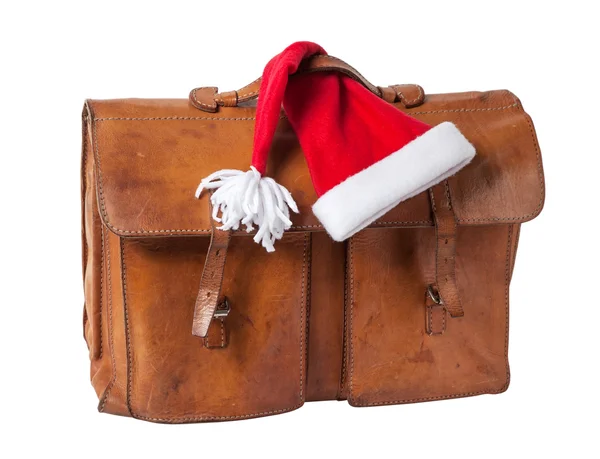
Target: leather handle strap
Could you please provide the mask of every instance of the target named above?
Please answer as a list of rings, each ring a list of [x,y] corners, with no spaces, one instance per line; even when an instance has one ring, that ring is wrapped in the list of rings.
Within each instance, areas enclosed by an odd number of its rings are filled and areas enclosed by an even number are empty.
[[[299,73],[326,71],[337,71],[344,74],[358,82],[378,97],[382,97],[382,93],[380,89],[371,83],[361,74],[354,68],[342,60],[332,56],[326,55],[316,55],[303,61],[299,69]]]
[[[443,305],[451,317],[460,317],[464,315],[456,279],[455,262],[457,235],[457,220],[453,209],[448,180],[442,182],[429,190],[436,231],[436,278],[432,295],[438,294],[439,304]]]
[[[340,59],[327,55],[315,55],[303,61],[299,68],[298,73],[329,71],[338,71],[348,76],[361,84],[375,95],[389,102],[402,101],[407,108],[419,105],[424,101],[424,93],[421,87],[417,85],[398,85],[390,87],[379,87],[372,84],[354,68]],[[201,87],[193,89],[190,93],[189,100],[192,105],[202,111],[213,113],[217,111],[219,106],[234,107],[257,98],[259,95],[262,76],[238,90],[219,93],[217,87]],[[407,98],[404,93],[407,91],[416,94],[416,96]]]
[[[210,242],[201,279],[197,298],[195,304],[192,331],[192,335],[204,338],[206,337],[212,320],[217,307],[221,301],[221,293],[224,275],[224,271],[227,252],[231,236],[231,231],[224,231],[216,229],[213,223]]]

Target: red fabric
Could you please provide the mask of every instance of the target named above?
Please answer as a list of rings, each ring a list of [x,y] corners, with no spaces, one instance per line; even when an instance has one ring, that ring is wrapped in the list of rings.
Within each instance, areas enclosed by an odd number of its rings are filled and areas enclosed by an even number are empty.
[[[303,149],[316,193],[320,196],[349,177],[361,171],[398,150],[430,129],[430,126],[403,113],[393,106],[373,94],[359,83],[338,72],[318,73],[300,74],[289,80],[284,99],[284,109]]]
[[[349,177],[359,172],[396,151],[431,128],[427,125],[405,114],[373,94],[357,82],[338,72],[318,72],[301,74],[289,79],[289,75],[296,72],[302,60],[316,54],[326,54],[325,50],[317,44],[309,42],[298,42],[291,45],[270,61],[264,69],[256,115],[252,164],[261,174],[265,175],[268,156],[278,122],[282,105],[304,151],[316,193],[320,196]]]
[[[310,42],[296,42],[288,47],[280,54],[271,59],[264,69],[260,89],[260,95],[257,106],[252,161],[252,165],[263,175],[265,174],[268,155],[279,119],[280,112],[288,80],[288,76],[296,72],[302,60],[316,54],[327,54],[321,46]]]
[[[445,122],[434,128],[405,114],[369,91],[356,81],[339,72],[307,72],[289,77],[299,69],[302,60],[316,54],[326,54],[321,46],[308,42],[299,42],[291,45],[269,62],[264,70],[256,116],[252,165],[259,172],[220,170],[201,181],[199,192],[206,188],[217,189],[210,198],[224,222],[220,229],[236,229],[244,223],[250,231],[253,223],[260,227],[254,239],[272,252],[274,243],[292,223],[288,218],[289,210],[298,211],[295,202],[286,188],[264,178],[268,157],[281,112],[282,105],[302,147],[318,198],[311,209],[334,240],[342,241],[366,226],[398,203],[423,191],[456,172],[470,161],[475,153],[474,148],[452,123]]]

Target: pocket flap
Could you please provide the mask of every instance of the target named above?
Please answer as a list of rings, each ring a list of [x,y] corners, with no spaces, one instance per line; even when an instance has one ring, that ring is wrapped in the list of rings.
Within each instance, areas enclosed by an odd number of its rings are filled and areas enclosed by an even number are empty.
[[[194,193],[201,179],[217,170],[225,168],[248,170],[252,151],[255,111],[253,107],[223,108],[216,114],[202,114],[185,100],[130,100],[87,101],[89,126],[95,157],[100,212],[105,223],[112,231],[122,236],[207,235],[210,231],[207,196],[195,200]],[[541,210],[544,199],[543,176],[540,154],[532,123],[516,98],[507,91],[428,95],[423,105],[404,111],[434,126],[445,121],[454,122],[477,149],[474,161],[449,181],[459,224],[469,225],[527,221],[535,217]],[[316,197],[300,146],[288,122],[282,115],[270,156],[269,175],[288,188],[298,203],[300,214],[292,216],[293,230],[324,231],[310,209]],[[374,223],[374,227],[433,226],[427,194],[422,193],[397,206]]]

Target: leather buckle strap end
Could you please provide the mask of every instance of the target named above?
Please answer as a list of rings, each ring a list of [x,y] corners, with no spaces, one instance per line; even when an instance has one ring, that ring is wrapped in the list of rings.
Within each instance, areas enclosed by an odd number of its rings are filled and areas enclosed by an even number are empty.
[[[446,310],[451,317],[462,317],[464,312],[461,302],[456,279],[455,260],[457,236],[457,223],[452,204],[448,179],[433,187],[429,191],[435,225],[436,237],[436,277],[434,286],[429,286],[429,291],[436,292],[432,298],[434,302],[443,305]],[[437,302],[435,296],[437,294]]]
[[[216,312],[219,311],[218,315],[222,321],[225,315],[224,313],[225,309],[229,313],[229,304],[227,300],[223,301],[221,295],[227,251],[231,237],[231,231],[224,231],[216,229],[213,224],[211,238],[200,283],[198,294],[195,304],[192,332],[193,335],[204,338],[206,337],[211,323]],[[226,308],[217,309],[221,302],[225,304]]]

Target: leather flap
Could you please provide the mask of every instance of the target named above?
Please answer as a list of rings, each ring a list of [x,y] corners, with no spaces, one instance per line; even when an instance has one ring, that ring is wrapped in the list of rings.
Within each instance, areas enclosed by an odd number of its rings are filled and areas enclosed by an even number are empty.
[[[223,108],[216,114],[200,113],[184,99],[162,100],[129,99],[87,102],[88,128],[94,151],[100,212],[107,227],[121,236],[157,236],[210,233],[208,196],[195,200],[194,193],[201,179],[216,170],[226,168],[248,170],[251,156],[255,109],[251,107]],[[525,222],[540,214],[544,200],[544,181],[539,149],[532,122],[514,95],[507,91],[491,91],[433,95],[428,95],[422,105],[408,110],[398,103],[398,108],[432,125],[452,120],[477,149],[477,155],[471,164],[449,180],[456,215],[460,225],[472,225]],[[294,231],[316,231],[323,230],[310,209],[316,198],[301,149],[283,114],[269,158],[268,174],[289,189],[299,205],[300,214],[293,217]],[[374,223],[374,227],[415,226],[432,226],[433,222],[428,197],[424,192],[396,207]]]

